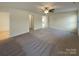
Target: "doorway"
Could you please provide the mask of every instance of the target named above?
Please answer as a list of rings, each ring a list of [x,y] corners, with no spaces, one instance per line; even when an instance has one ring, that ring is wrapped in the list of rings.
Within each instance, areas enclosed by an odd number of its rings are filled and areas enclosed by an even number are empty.
[[[42,28],[47,28],[48,26],[48,17],[49,16],[45,15],[43,16],[42,17]]]
[[[34,30],[34,16],[30,14],[29,17],[29,32],[35,31]]]

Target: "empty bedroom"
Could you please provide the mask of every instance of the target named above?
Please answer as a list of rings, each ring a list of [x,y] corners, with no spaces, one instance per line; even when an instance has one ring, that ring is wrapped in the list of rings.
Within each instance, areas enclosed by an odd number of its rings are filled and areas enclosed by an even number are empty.
[[[0,2],[0,56],[78,56],[79,54],[79,46],[78,48],[79,43],[77,42],[79,42],[78,37],[78,20],[79,14],[78,16],[79,10],[79,3],[77,2]]]

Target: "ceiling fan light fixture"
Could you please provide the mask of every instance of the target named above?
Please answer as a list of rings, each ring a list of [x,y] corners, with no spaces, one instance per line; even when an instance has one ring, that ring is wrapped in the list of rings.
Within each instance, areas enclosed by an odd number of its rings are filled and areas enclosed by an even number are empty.
[[[44,13],[46,14],[50,13],[49,12],[48,8],[45,8]]]
[[[40,12],[44,12],[42,13],[47,14],[51,12],[54,13],[54,11],[56,7],[56,6],[50,3],[45,5],[39,6],[40,10]]]

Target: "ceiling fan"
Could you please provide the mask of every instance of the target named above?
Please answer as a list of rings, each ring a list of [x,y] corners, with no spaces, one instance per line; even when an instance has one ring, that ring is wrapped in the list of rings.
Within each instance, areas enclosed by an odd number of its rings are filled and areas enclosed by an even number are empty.
[[[46,3],[48,4],[44,4],[37,7],[41,10],[39,11],[42,12],[45,14],[47,14],[51,12],[52,13],[54,13],[54,11],[56,7],[55,5],[51,3]]]

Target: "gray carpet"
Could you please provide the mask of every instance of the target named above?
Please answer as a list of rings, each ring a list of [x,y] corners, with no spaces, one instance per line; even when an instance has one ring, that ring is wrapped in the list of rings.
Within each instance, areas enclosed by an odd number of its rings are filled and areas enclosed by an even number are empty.
[[[60,55],[58,56],[65,55],[70,55],[68,56],[75,55],[79,55],[79,50],[78,52],[79,48],[79,45],[78,47],[79,43],[78,44],[79,40],[77,39],[77,35],[76,35],[73,33],[68,32],[54,29],[40,29],[38,30],[37,30],[33,32],[26,33],[12,38],[10,38],[6,41],[4,43],[0,44],[0,55],[3,56],[55,56]],[[66,51],[66,50],[70,50],[70,51]],[[72,51],[71,50],[74,50],[74,52]]]

